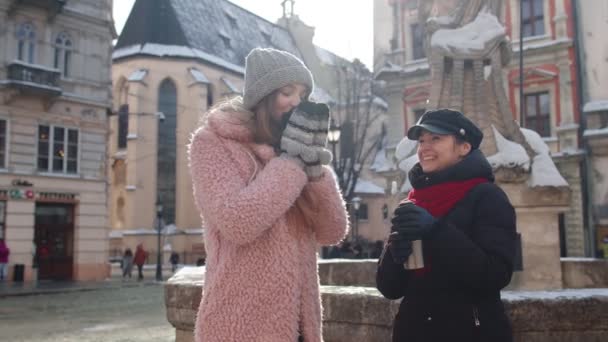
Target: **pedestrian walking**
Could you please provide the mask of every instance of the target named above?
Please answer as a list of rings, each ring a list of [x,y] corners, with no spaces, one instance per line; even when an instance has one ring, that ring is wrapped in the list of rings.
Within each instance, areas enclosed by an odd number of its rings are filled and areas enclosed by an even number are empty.
[[[124,253],[122,259],[122,261],[123,279],[127,277],[127,275],[130,279],[132,277],[133,259],[133,254],[131,249],[127,248]]]
[[[408,129],[407,138],[418,141],[417,153],[419,161],[407,175],[413,189],[395,211],[388,242],[379,261],[377,273],[377,288],[388,299],[403,298],[393,326],[393,342],[445,341],[512,342],[511,328],[500,297],[500,290],[509,284],[513,271],[516,237],[516,214],[505,193],[495,184],[491,166],[478,148],[483,137],[482,132],[460,112],[444,109],[426,112],[415,126]],[[418,240],[422,240],[423,268],[412,269],[409,258]]]
[[[173,251],[170,256],[170,262],[172,266],[172,273],[176,273],[175,272],[179,263],[179,255],[177,252]]]
[[[307,342],[321,342],[321,310],[319,283],[317,272],[317,252],[319,245],[334,245],[344,238],[347,230],[347,214],[333,172],[326,166],[331,160],[331,153],[326,149],[329,111],[327,106],[306,101],[313,88],[312,74],[296,56],[276,49],[253,49],[246,59],[244,97],[234,98],[217,106],[206,115],[206,122],[194,133],[189,150],[189,156],[195,199],[206,227],[204,237],[207,254],[205,282],[195,327],[195,340],[199,342],[235,341],[294,342],[302,338]]]
[[[0,239],[0,281],[4,281],[7,275],[10,250],[7,246],[4,239]]]
[[[137,245],[135,254],[134,258],[134,262],[137,267],[138,271],[138,280],[143,280],[144,276],[143,275],[143,267],[146,262],[148,256],[148,252],[143,248],[143,243],[142,245],[141,243]]]

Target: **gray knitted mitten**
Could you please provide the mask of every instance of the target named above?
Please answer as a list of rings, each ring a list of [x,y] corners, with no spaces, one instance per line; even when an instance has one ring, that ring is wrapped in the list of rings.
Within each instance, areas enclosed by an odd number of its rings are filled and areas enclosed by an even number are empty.
[[[280,146],[283,157],[287,157],[300,159],[304,165],[304,170],[311,179],[315,179],[321,176],[322,172],[322,164],[327,165],[331,160],[331,153],[325,149],[327,138],[327,124],[329,116],[329,111],[326,105],[304,101],[295,109],[288,120],[281,139]]]
[[[316,117],[315,124],[316,122],[315,132],[313,140],[313,144],[319,158],[319,164],[315,165],[307,166],[305,170],[311,179],[318,179],[322,174],[322,165],[330,165],[332,158],[332,153],[326,148],[328,140],[329,120],[329,109],[327,105],[323,104],[316,104],[314,112]]]

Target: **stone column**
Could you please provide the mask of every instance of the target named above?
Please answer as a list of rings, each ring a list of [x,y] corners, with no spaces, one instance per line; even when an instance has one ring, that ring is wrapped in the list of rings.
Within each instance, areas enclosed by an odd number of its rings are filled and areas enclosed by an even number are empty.
[[[569,188],[544,187],[530,188],[525,182],[520,183],[506,183],[500,185],[507,194],[517,213],[517,229],[522,238],[523,264],[523,271],[514,273],[513,278],[509,287],[525,290],[542,290],[563,288],[560,258],[558,214],[567,210],[570,199]]]

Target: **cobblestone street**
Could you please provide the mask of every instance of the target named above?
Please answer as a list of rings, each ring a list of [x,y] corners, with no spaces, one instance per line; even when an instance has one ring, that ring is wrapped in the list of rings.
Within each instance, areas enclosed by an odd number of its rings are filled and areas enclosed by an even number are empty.
[[[0,298],[0,328],[2,341],[76,341],[81,342],[104,341],[175,341],[174,328],[166,321],[162,286],[150,283],[138,285],[66,293]]]

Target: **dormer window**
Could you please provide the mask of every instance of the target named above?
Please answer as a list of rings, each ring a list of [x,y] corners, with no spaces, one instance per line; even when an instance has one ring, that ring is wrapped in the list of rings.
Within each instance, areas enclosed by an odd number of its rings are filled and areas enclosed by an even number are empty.
[[[229,23],[230,23],[231,28],[236,29],[238,29],[238,26],[237,21],[235,17],[228,13],[226,13],[226,18],[227,18]]]
[[[270,34],[267,32],[262,32],[262,36],[263,36],[265,40],[268,45],[272,45],[272,40]]]
[[[226,33],[222,32],[220,32],[219,35],[224,44],[225,47],[227,48],[231,48],[231,42],[230,44],[231,39]]]

